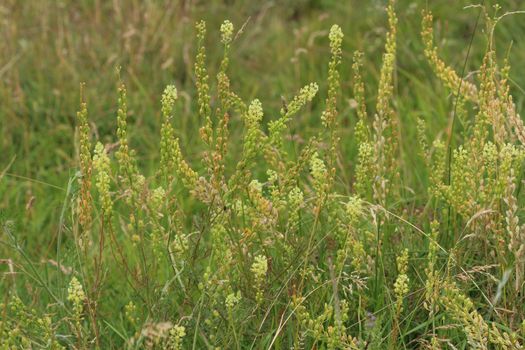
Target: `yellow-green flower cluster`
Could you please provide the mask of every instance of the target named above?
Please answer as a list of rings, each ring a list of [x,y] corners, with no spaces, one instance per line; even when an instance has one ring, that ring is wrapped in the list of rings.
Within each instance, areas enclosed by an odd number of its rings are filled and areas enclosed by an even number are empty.
[[[514,174],[514,168],[510,167],[508,170],[507,179],[506,193],[504,197],[504,201],[507,207],[505,214],[506,229],[509,236],[508,250],[514,255],[515,275],[515,289],[517,293],[520,290],[522,282],[524,278],[524,270],[523,265],[525,261],[525,226],[520,226],[518,215],[518,204],[515,192],[516,188],[516,178]]]
[[[163,217],[163,212],[162,208],[164,203],[166,199],[166,192],[163,187],[158,187],[156,188],[150,192],[149,199],[149,203],[150,209],[153,215],[159,218]]]
[[[178,97],[177,88],[173,85],[168,85],[165,89],[162,96],[161,103],[163,122],[161,129],[160,152],[161,159],[160,160],[160,171],[169,184],[172,182],[174,174],[176,171],[176,159],[174,159],[175,154],[178,147],[178,142],[175,137],[175,133],[170,121],[172,116],[175,103]]]
[[[169,332],[168,347],[169,350],[181,350],[182,348],[182,344],[183,340],[186,335],[186,328],[180,325],[176,325],[171,328]]]
[[[254,261],[251,267],[251,271],[254,277],[255,282],[256,294],[256,300],[258,304],[262,303],[263,299],[264,292],[263,288],[265,283],[266,276],[268,269],[268,265],[267,258],[263,255],[259,255],[254,258]]]
[[[329,64],[328,81],[328,94],[326,102],[326,108],[321,117],[323,123],[325,127],[331,128],[335,128],[336,108],[336,97],[339,86],[339,73],[337,69],[341,61],[341,56],[342,52],[341,47],[343,36],[342,30],[339,26],[334,24],[331,28],[329,34],[330,45],[332,58]]]
[[[422,119],[418,119],[417,129],[418,133],[418,140],[421,151],[421,155],[429,170],[429,180],[430,184],[429,189],[429,193],[433,195],[440,196],[440,192],[442,188],[445,174],[446,154],[445,144],[439,138],[434,140],[432,144],[432,150],[428,144],[426,134],[426,122]]]
[[[80,109],[77,114],[79,141],[80,172],[81,176],[79,180],[81,189],[80,191],[78,213],[79,217],[79,221],[84,231],[83,234],[90,230],[91,223],[92,207],[90,189],[91,191],[91,161],[91,155],[90,130],[88,122],[88,116],[87,105],[85,101],[81,100]],[[83,85],[81,85],[81,94],[83,89]]]
[[[439,247],[437,242],[439,230],[439,223],[434,220],[431,224],[431,233],[429,240],[428,264],[425,270],[427,277],[425,284],[425,297],[424,306],[429,312],[432,317],[438,309],[438,304],[440,292],[440,283],[439,274],[435,267],[437,257],[438,247]]]
[[[433,40],[433,18],[431,12],[427,11],[423,11],[422,30],[421,34],[425,48],[424,52],[426,57],[435,73],[447,86],[455,94],[459,91],[461,96],[473,101],[477,101],[477,89],[475,85],[460,78],[456,72],[452,68],[447,66],[438,56],[437,49],[434,45]]]
[[[328,172],[325,165],[323,161],[319,156],[316,151],[312,156],[310,160],[310,169],[313,180],[314,189],[315,189],[318,195],[320,195],[324,192],[324,188],[327,180],[327,176]]]
[[[241,295],[240,291],[237,291],[237,293],[231,292],[233,293],[228,294],[225,300],[225,305],[229,311],[230,310],[234,308],[233,307],[239,303],[241,299]]]
[[[282,145],[282,135],[290,118],[295,114],[307,103],[311,101],[318,91],[318,85],[315,83],[311,83],[300,89],[299,93],[293,99],[289,104],[281,109],[281,118],[277,120],[273,121],[269,123],[270,140],[272,144],[278,146]]]
[[[173,149],[172,150],[172,155],[176,173],[177,173],[186,187],[191,190],[195,188],[198,178],[197,174],[188,164],[183,157],[179,144],[179,140],[177,138],[172,145]]]
[[[171,249],[174,255],[175,254],[180,255],[188,249],[188,236],[184,234],[181,233],[176,236],[171,243]]]
[[[356,196],[350,196],[345,208],[346,210],[346,214],[350,225],[355,225],[358,221],[363,212],[363,202],[360,197]]]
[[[174,106],[176,101],[178,97],[178,93],[176,87],[173,85],[167,85],[162,95],[161,102],[161,106],[162,114],[165,120],[169,119],[172,115]]]
[[[324,323],[328,320],[332,318],[333,314],[333,306],[325,303],[323,312],[315,318],[311,319],[309,323],[309,327],[315,339],[320,339],[324,336],[325,330]]]
[[[417,134],[421,155],[428,166],[430,163],[430,152],[426,136],[426,121],[422,118],[418,118],[417,121]]]
[[[103,145],[99,141],[95,147],[95,151],[93,159],[93,166],[96,173],[96,186],[98,190],[101,201],[101,205],[105,216],[107,218],[111,217],[113,205],[110,192],[110,161],[106,151]]]
[[[221,62],[219,71],[217,75],[217,90],[220,103],[220,108],[217,108],[216,115],[220,115],[225,112],[233,106],[234,109],[244,110],[245,108],[244,102],[234,93],[230,90],[230,80],[226,72],[229,64],[229,56],[230,46],[233,36],[234,26],[229,20],[225,20],[220,27],[221,41],[224,46],[223,58]]]
[[[73,277],[70,282],[68,287],[68,291],[67,300],[72,303],[74,317],[80,320],[84,305],[86,297],[83,288],[81,284],[76,277]]]
[[[433,148],[432,160],[429,177],[430,183],[430,190],[433,195],[438,195],[439,190],[443,183],[446,171],[445,167],[446,163],[446,147],[444,142],[440,139],[436,139],[432,144]]]
[[[220,29],[221,37],[221,42],[226,45],[230,43],[232,39],[234,27],[232,23],[228,20],[225,20],[221,25]]]
[[[398,276],[394,284],[394,292],[396,296],[396,302],[398,306],[399,313],[402,308],[402,304],[404,297],[408,294],[409,288],[408,283],[409,285],[409,278],[407,274],[408,264],[408,249],[405,249],[401,255],[397,257]]]
[[[304,200],[304,196],[303,193],[299,187],[294,187],[290,192],[288,196],[289,200],[289,204],[293,207],[296,208],[301,206]]]
[[[462,146],[461,146],[453,152],[453,165],[451,171],[451,178],[450,185],[444,188],[445,199],[454,206],[457,211],[466,218],[470,217],[476,209],[472,190],[477,188],[476,180],[478,176],[476,168],[472,166],[472,154]]]
[[[341,47],[343,36],[344,36],[342,31],[339,25],[335,24],[331,27],[329,34],[330,47],[331,49],[332,55],[340,55],[341,53]]]
[[[319,158],[319,156],[317,152],[315,152],[312,157],[310,161],[311,173],[313,177],[316,181],[321,181],[325,178],[327,170],[325,165],[323,161]]]
[[[244,170],[247,166],[251,165],[254,156],[261,151],[261,144],[263,135],[260,129],[260,124],[263,117],[263,111],[261,102],[257,99],[254,99],[250,104],[247,111],[244,115],[244,121],[246,125],[246,133],[244,138],[243,153],[243,157],[238,166],[238,170]]]
[[[137,316],[137,306],[132,302],[134,301],[129,301],[128,304],[126,304],[124,308],[125,311],[125,315],[128,321],[134,325],[138,323],[139,320]]]
[[[316,341],[320,341],[326,344],[326,349],[341,349],[358,350],[363,348],[364,343],[360,343],[359,340],[346,333],[346,328],[341,324],[348,320],[349,303],[343,299],[340,304],[340,320],[338,321],[334,311],[334,307],[328,304],[318,305],[324,308],[319,316],[313,317],[307,310],[305,305],[306,301],[306,297],[300,297],[293,295],[290,306],[297,320],[296,324],[298,329],[299,336],[294,343],[294,348],[305,348],[303,343],[308,336],[312,338]],[[334,315],[336,319],[334,322]]]
[[[372,178],[371,174],[374,174],[375,165],[374,162],[374,149],[372,145],[368,142],[364,142],[359,145],[358,156],[355,178],[356,176],[355,186],[356,192],[360,197],[365,199],[369,198],[369,193],[371,193],[372,183],[374,179]]]
[[[304,197],[303,193],[299,187],[295,186],[288,195],[288,199],[289,211],[290,214],[288,220],[288,227],[291,229],[295,229],[299,222],[299,216],[300,210],[303,205]]]
[[[395,114],[390,102],[393,94],[393,74],[395,66],[396,48],[397,18],[394,9],[395,0],[390,0],[387,10],[389,25],[389,30],[387,34],[380,76],[376,106],[376,112],[373,123],[374,133],[374,157],[372,162],[375,163],[373,175],[373,197],[375,201],[382,205],[386,205],[387,197],[392,187],[392,179],[398,174],[397,161],[397,128]]]
[[[348,263],[353,268],[354,272],[360,275],[366,275],[373,270],[373,261],[367,253],[365,247],[367,240],[368,232],[360,229],[359,224],[361,219],[364,214],[363,201],[359,196],[355,195],[349,197],[348,202],[342,204],[341,219],[338,219],[338,224],[336,232],[336,237],[340,246],[337,252],[336,266],[343,269]]]
[[[444,144],[439,149],[435,147],[435,158],[433,162],[431,178],[432,190],[451,205],[460,214],[468,220],[473,215],[478,212],[480,207],[498,209],[493,204],[508,196],[507,190],[515,180],[509,181],[509,177],[514,178],[510,173],[515,169],[521,168],[521,161],[523,157],[523,151],[511,144],[506,143],[499,146],[487,140],[480,150],[472,144],[458,147],[453,153],[450,184],[446,185],[441,182],[445,171],[443,165],[438,166],[437,162],[445,160]]]
[[[159,210],[162,205],[162,204],[166,198],[166,193],[163,187],[158,187],[152,191],[150,197],[150,204],[154,210]]]
[[[246,208],[246,213],[254,229],[269,231],[275,226],[278,214],[276,209],[271,201],[263,195],[262,188],[262,184],[257,180],[252,180],[248,186],[248,193],[252,205]]]
[[[454,283],[448,283],[444,286],[444,294],[440,299],[444,306],[447,312],[464,326],[464,331],[468,339],[469,345],[478,349],[487,349],[487,345],[489,344],[489,327],[478,312],[474,308],[472,301],[460,291]]]
[[[263,185],[257,180],[252,180],[249,185],[249,189],[253,192],[261,193],[263,188]]]
[[[247,123],[248,127],[258,126],[261,121],[263,117],[263,110],[261,102],[257,99],[254,99],[250,104],[248,108],[248,111],[245,117],[246,125]]]
[[[286,116],[290,116],[298,112],[300,108],[306,104],[306,103],[311,101],[318,91],[318,87],[317,83],[311,83],[300,89],[300,90],[298,95],[294,97],[292,101],[287,105],[287,110],[282,109],[280,113]]]
[[[321,117],[322,123],[328,130],[328,138],[329,150],[326,157],[329,171],[328,176],[326,180],[327,184],[326,191],[329,192],[334,182],[336,169],[335,170],[337,152],[340,139],[338,135],[337,120],[337,96],[340,85],[338,66],[340,65],[342,52],[341,48],[343,36],[341,28],[337,25],[333,25],[330,30],[329,36],[331,52],[331,59],[329,63],[328,74],[328,90],[325,109],[322,113]]]
[[[396,44],[397,22],[397,18],[394,11],[394,0],[390,0],[387,10],[389,23],[389,31],[387,35],[385,46],[385,52],[383,58],[383,64],[381,69],[378,93],[377,104],[376,110],[379,117],[382,118],[388,118],[389,114],[390,104],[389,99],[391,98],[393,91],[393,87],[392,83],[394,66],[396,54]]]
[[[206,25],[204,21],[200,21],[196,25],[198,45],[198,50],[194,67],[196,79],[196,85],[198,97],[199,115],[205,120],[205,124],[200,130],[200,134],[203,141],[209,145],[212,145],[213,131],[211,117],[211,112],[209,90],[208,75],[206,67],[206,52],[204,44],[204,40],[206,32]]]
[[[521,169],[521,164],[525,157],[524,148],[515,146],[513,144],[507,143],[502,146],[496,159],[492,159],[491,169],[494,176],[498,178],[499,182],[493,186],[497,188],[496,197],[505,196],[507,187],[509,182],[509,177],[512,177],[514,169]],[[493,155],[497,154],[497,150],[494,150]]]
[[[130,151],[127,136],[127,94],[125,85],[121,84],[118,89],[119,95],[118,101],[117,122],[117,134],[119,141],[119,147],[116,153],[116,156],[119,166],[124,177],[124,180],[127,185],[131,185],[132,178],[136,172],[133,156],[133,152]]]
[[[2,318],[0,318],[0,349],[4,350],[19,349],[33,349],[38,344],[52,350],[61,350],[65,348],[58,342],[51,317],[44,315],[39,315],[35,309],[26,306],[18,296],[10,298],[7,304],[0,303],[0,310],[2,310]]]
[[[358,124],[356,126],[356,136],[358,143],[365,142],[368,138],[368,132],[366,124],[367,117],[367,112],[365,100],[365,86],[361,74],[361,68],[363,64],[363,53],[359,51],[356,51],[353,56],[353,62],[352,66],[354,83],[353,81],[353,89],[354,97],[356,104],[358,120]]]

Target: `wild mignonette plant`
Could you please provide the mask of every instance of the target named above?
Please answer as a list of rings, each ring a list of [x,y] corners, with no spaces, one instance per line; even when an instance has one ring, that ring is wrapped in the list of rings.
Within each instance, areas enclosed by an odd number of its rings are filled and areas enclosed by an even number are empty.
[[[409,171],[400,160],[402,126],[398,117],[394,96],[398,22],[394,0],[389,1],[386,11],[388,22],[377,93],[369,99],[365,84],[362,52],[353,53],[352,77],[341,76],[340,66],[348,63],[343,52],[344,33],[337,24],[327,31],[330,51],[325,92],[319,82],[311,82],[300,88],[275,116],[265,110],[260,99],[244,100],[230,84],[230,53],[239,34],[231,21],[224,21],[219,30],[222,56],[214,78],[207,62],[205,21],[196,23],[196,54],[194,65],[196,115],[184,116],[176,85],[167,85],[160,99],[159,166],[151,176],[140,168],[140,149],[131,147],[127,86],[118,78],[115,144],[92,140],[87,103],[82,92],[77,117],[78,171],[70,182],[72,203],[64,212],[54,269],[43,277],[25,252],[11,222],[2,223],[2,232],[10,249],[17,252],[32,300],[22,300],[14,288],[0,306],[0,349],[34,348],[206,349],[523,349],[525,333],[524,304],[525,227],[521,215],[525,128],[510,94],[508,59],[499,67],[494,42],[494,29],[500,17],[485,10],[487,49],[480,69],[471,80],[463,78],[441,59],[433,41],[433,19],[430,11],[422,14],[423,53],[436,75],[450,91],[453,111],[446,137],[427,128],[424,117],[417,121],[420,160],[428,175],[428,187],[423,200],[404,199],[403,174]],[[313,103],[322,104],[319,133],[298,146],[286,136],[290,123]],[[198,119],[201,148],[194,150],[186,146],[174,121],[184,117]],[[351,80],[354,124],[351,136],[341,132],[343,81]],[[358,156],[351,163],[352,183],[340,181],[343,136],[353,138]],[[61,259],[66,254],[75,266],[65,266]],[[42,294],[49,303],[40,306]],[[242,126],[241,133],[231,125]]]

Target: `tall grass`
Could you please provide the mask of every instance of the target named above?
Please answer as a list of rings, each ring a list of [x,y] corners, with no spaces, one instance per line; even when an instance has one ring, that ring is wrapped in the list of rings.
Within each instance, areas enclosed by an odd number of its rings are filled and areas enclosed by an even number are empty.
[[[107,142],[98,136],[91,120],[90,103],[82,83],[76,123],[76,168],[69,179],[58,221],[57,237],[51,244],[54,254],[42,262],[11,219],[2,219],[1,239],[10,271],[2,276],[5,296],[0,308],[0,344],[3,348],[256,349],[388,349],[427,348],[522,349],[525,335],[524,300],[525,227],[520,214],[525,129],[512,96],[509,58],[498,58],[494,34],[497,23],[506,16],[499,8],[479,7],[479,26],[485,26],[485,52],[479,69],[468,78],[443,61],[435,42],[433,14],[426,9],[421,15],[421,56],[451,97],[448,126],[437,133],[429,116],[403,118],[397,76],[400,25],[394,0],[386,6],[387,24],[376,89],[365,78],[364,53],[355,51],[352,64],[345,55],[343,30],[336,23],[324,32],[329,46],[325,81],[307,81],[293,93],[284,92],[279,113],[269,113],[264,98],[246,99],[234,81],[235,63],[230,54],[245,33],[230,21],[224,21],[210,42],[207,22],[197,21],[195,56],[193,62],[194,94],[169,83],[155,105],[160,112],[156,156],[147,155],[129,136],[141,132],[131,119],[134,94],[128,94],[125,70],[117,70],[116,142]],[[198,142],[189,143],[180,126],[183,122],[198,124]],[[315,129],[294,130],[294,119],[311,112]],[[209,43],[221,47],[220,59],[210,62]],[[188,113],[183,97],[194,95],[195,113]],[[158,159],[154,172],[144,165],[145,159]]]

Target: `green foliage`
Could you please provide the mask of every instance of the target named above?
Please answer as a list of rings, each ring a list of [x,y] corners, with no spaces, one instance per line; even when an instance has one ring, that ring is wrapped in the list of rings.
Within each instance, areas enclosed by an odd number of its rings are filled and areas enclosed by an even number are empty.
[[[511,94],[508,58],[499,66],[494,35],[499,9],[479,8],[487,25],[487,46],[476,75],[467,81],[441,58],[435,42],[433,15],[426,9],[422,15],[421,47],[418,53],[452,96],[451,117],[444,132],[436,132],[429,115],[403,115],[405,106],[396,94],[401,90],[399,48],[401,27],[395,0],[386,5],[386,34],[377,84],[364,77],[369,67],[361,50],[353,54],[353,77],[347,83],[345,36],[339,24],[319,33],[328,39],[323,82],[295,81],[296,95],[276,108],[267,107],[265,95],[254,98],[249,88],[241,88],[232,53],[245,33],[245,25],[236,32],[233,21],[224,21],[218,30],[207,33],[206,21],[197,21],[195,56],[191,77],[196,91],[182,84],[167,84],[159,100],[160,121],[155,152],[132,141],[140,132],[133,101],[148,102],[128,92],[127,85],[118,78],[115,131],[110,140],[97,133],[89,118],[84,84],[77,115],[78,171],[70,178],[53,239],[46,240],[53,252],[45,254],[33,246],[27,228],[1,216],[0,252],[7,254],[0,290],[6,294],[0,308],[0,348],[151,349],[415,349],[424,348],[523,349],[525,333],[525,225],[521,216],[525,130]],[[302,125],[304,113],[313,121],[315,133]],[[221,54],[208,54],[213,46],[221,46]],[[407,144],[406,137],[417,141],[418,146]]]

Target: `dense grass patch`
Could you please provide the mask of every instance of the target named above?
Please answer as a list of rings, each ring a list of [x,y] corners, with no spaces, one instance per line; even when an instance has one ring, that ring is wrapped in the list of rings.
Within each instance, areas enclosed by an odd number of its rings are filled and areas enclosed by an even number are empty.
[[[428,7],[390,0],[386,7],[358,4],[350,10],[336,2],[314,2],[256,7],[241,1],[235,15],[210,29],[214,20],[192,23],[188,18],[207,17],[227,9],[221,2],[191,6],[183,2],[160,7],[146,2],[112,2],[0,5],[10,16],[3,17],[11,43],[4,43],[6,52],[19,52],[3,67],[2,146],[6,149],[0,180],[2,197],[0,283],[0,346],[4,348],[291,349],[522,349],[525,335],[524,302],[525,229],[521,213],[525,128],[519,113],[521,91],[509,74],[515,48],[500,47],[502,39],[512,39],[515,13],[506,13],[496,6],[473,6],[459,16],[443,6],[439,12],[466,25],[455,24],[451,44],[441,38],[443,19],[436,23]],[[39,13],[41,42],[49,44],[48,34],[59,40],[50,47],[18,38],[18,26]],[[52,70],[44,71],[22,51],[59,58]],[[347,23],[344,16],[357,17],[370,13],[374,30],[358,31],[369,24],[366,19],[342,26],[325,21]],[[453,51],[462,46],[461,55],[441,54],[441,46]],[[96,26],[119,38],[115,45]],[[442,58],[451,56],[456,60],[452,65]],[[267,16],[277,8],[279,17]]]

